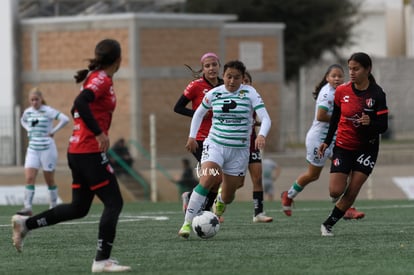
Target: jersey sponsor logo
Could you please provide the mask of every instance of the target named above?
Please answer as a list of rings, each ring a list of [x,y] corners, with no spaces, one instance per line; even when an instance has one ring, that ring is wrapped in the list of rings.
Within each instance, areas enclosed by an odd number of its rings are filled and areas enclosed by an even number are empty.
[[[357,120],[361,118],[360,117],[358,114],[355,114],[351,117],[345,117],[346,120],[348,120],[352,121],[353,126],[357,128],[358,127],[361,125],[359,121]]]
[[[350,102],[349,101],[349,95],[345,95],[343,98],[343,101],[346,103]]]
[[[225,101],[222,107],[222,111],[226,113],[230,112],[231,109],[235,109],[237,107],[237,103],[235,101],[231,100],[225,100]]]

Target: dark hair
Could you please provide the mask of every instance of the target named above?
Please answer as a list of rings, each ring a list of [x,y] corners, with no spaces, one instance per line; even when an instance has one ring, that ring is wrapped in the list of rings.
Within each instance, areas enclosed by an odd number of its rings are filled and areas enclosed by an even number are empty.
[[[192,73],[192,77],[195,79],[197,79],[202,77],[202,69],[197,70],[197,71],[195,70],[190,66],[186,64],[184,64],[191,72]]]
[[[248,73],[250,72],[246,70],[245,73],[245,77],[247,77],[248,78],[250,83],[252,84],[252,77],[250,73]]]
[[[113,39],[104,39],[97,44],[95,48],[95,58],[89,60],[88,69],[82,70],[77,71],[77,74],[73,77],[76,79],[76,83],[82,82],[86,77],[89,71],[100,69],[104,69],[109,66],[116,62],[121,55],[121,48],[119,42]]]
[[[230,61],[225,64],[224,66],[223,73],[225,73],[227,69],[232,68],[233,68],[240,71],[242,74],[244,76],[246,72],[246,68],[242,61],[237,60],[233,60],[235,61]]]
[[[319,84],[315,86],[315,89],[313,93],[312,94],[314,99],[316,100],[318,96],[320,91],[325,84],[327,84],[327,82],[326,78],[333,69],[340,69],[344,74],[344,70],[342,66],[338,64],[333,64],[329,66],[323,77],[319,83]]]
[[[360,65],[366,69],[369,69],[370,71],[368,78],[370,82],[375,83],[377,82],[371,72],[372,66],[372,61],[369,55],[365,53],[361,52],[356,52],[358,53],[353,53],[348,60],[348,64],[350,61],[354,61],[359,63]]]

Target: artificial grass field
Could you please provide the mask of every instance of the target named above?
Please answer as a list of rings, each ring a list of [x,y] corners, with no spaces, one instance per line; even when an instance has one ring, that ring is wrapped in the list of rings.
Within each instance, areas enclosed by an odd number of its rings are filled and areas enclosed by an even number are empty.
[[[130,265],[133,270],[130,274],[275,274],[414,274],[414,250],[413,246],[414,232],[414,203],[408,200],[394,201],[357,201],[356,205],[357,209],[365,212],[367,217],[358,221],[349,221],[341,220],[334,228],[335,237],[320,237],[320,225],[330,212],[333,206],[329,201],[296,201],[292,217],[287,217],[281,212],[280,201],[264,202],[267,214],[274,217],[274,222],[267,224],[253,224],[252,219],[253,206],[251,202],[236,202],[228,206],[219,232],[214,238],[207,240],[200,239],[193,234],[186,240],[179,238],[177,233],[183,222],[181,203],[126,203],[121,214],[112,256],[125,265]],[[0,274],[90,274],[91,266],[95,251],[99,217],[102,210],[102,204],[94,204],[88,216],[82,219],[32,231],[26,239],[23,253],[17,253],[12,245],[10,219],[19,206],[1,206],[0,227]],[[47,206],[35,206],[35,214]]]

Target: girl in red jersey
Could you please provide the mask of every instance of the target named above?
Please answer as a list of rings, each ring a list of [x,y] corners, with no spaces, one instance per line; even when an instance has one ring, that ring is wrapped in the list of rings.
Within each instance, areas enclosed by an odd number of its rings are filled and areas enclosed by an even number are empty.
[[[372,68],[371,58],[365,53],[359,52],[353,54],[348,61],[348,68],[351,81],[337,87],[334,99],[334,107],[327,136],[319,148],[318,153],[322,157],[332,141],[335,131],[337,131],[335,146],[333,150],[329,187],[330,196],[338,199],[334,208],[329,216],[321,225],[321,236],[333,236],[332,228],[342,217],[355,200],[361,188],[374,168],[378,154],[380,134],[386,132],[388,125],[388,110],[386,102],[386,96],[383,90],[376,82],[371,72]]]
[[[73,180],[72,187],[72,202],[68,204],[61,204],[54,208],[29,218],[21,215],[12,216],[13,232],[13,244],[20,253],[23,246],[23,240],[27,233],[31,230],[86,216],[90,208],[95,195],[103,202],[104,208],[99,225],[97,253],[92,265],[92,272],[112,272],[129,271],[131,267],[119,265],[116,261],[110,259],[112,247],[115,238],[117,222],[123,206],[123,201],[117,180],[109,163],[106,153],[110,145],[108,133],[116,103],[116,98],[113,88],[112,76],[118,71],[121,61],[121,48],[118,41],[110,39],[104,39],[97,44],[95,50],[95,58],[91,59],[87,70],[80,70],[75,77],[77,83],[83,82],[80,93],[76,98],[71,112],[74,119],[73,133],[70,139],[67,157]]]
[[[174,112],[185,116],[192,117],[195,111],[202,101],[206,93],[213,88],[223,84],[223,80],[219,76],[220,64],[219,57],[214,53],[208,52],[201,57],[200,61],[202,68],[198,71],[193,71],[190,66],[186,66],[192,70],[194,77],[198,78],[189,83],[175,105]],[[193,154],[197,161],[200,162],[203,145],[203,142],[208,135],[212,122],[212,113],[210,110],[204,118],[197,134],[196,139],[198,146],[197,150]],[[214,189],[208,194],[206,203],[203,210],[210,210],[217,195],[217,189]],[[191,193],[192,192],[185,192],[182,194],[183,206],[183,211],[185,212]],[[191,109],[186,107],[191,102]],[[202,73],[201,77],[198,75]]]

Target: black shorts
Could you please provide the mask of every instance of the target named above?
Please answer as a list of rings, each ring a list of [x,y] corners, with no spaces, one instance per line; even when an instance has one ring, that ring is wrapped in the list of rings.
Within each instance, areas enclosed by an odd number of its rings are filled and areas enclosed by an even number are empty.
[[[348,174],[352,171],[358,171],[363,173],[369,176],[374,168],[377,158],[378,154],[378,150],[364,150],[352,151],[348,150],[335,146],[333,150],[333,154],[332,159],[330,173],[343,173]]]
[[[72,154],[68,153],[67,155],[68,163],[72,173],[74,188],[78,185],[82,185],[82,188],[88,188],[92,191],[109,184],[117,183],[113,170],[105,153]]]
[[[249,161],[249,165],[251,163],[261,163],[262,159],[261,157],[261,153],[260,150],[252,150],[254,151],[250,151]]]
[[[203,149],[203,141],[199,140],[196,140],[197,144],[198,144],[198,148],[197,148],[196,152],[193,153],[194,156],[199,163],[201,161],[201,157]]]

